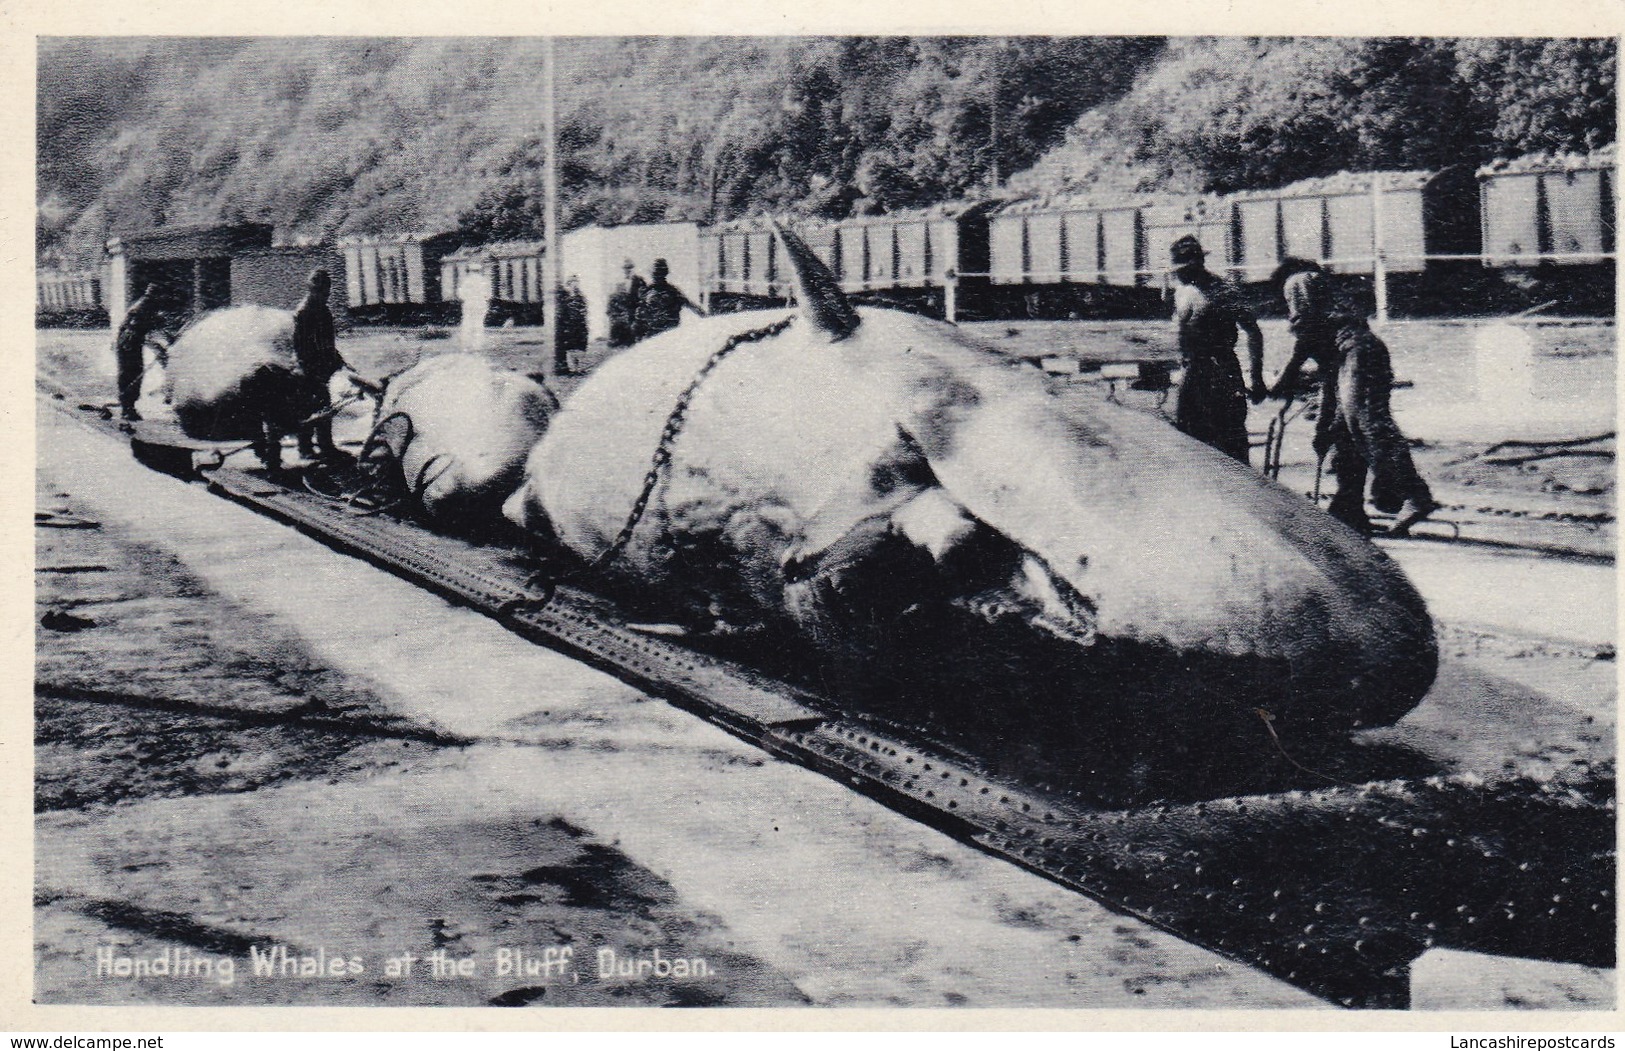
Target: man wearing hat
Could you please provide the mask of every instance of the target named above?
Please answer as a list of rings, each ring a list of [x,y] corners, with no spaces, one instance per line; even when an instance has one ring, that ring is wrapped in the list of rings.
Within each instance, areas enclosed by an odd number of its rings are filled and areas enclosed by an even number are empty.
[[[296,358],[306,384],[306,402],[301,410],[308,416],[330,409],[329,381],[335,373],[348,367],[336,348],[334,320],[328,305],[332,281],[327,270],[318,268],[309,275],[307,294],[295,310],[293,339]],[[301,454],[308,458],[333,459],[338,454],[333,440],[331,416],[325,416],[298,435]]]
[[[678,289],[667,281],[669,269],[666,259],[655,259],[652,269],[652,280],[642,291],[635,323],[635,334],[639,341],[678,326],[682,309],[687,308],[703,316],[703,312]]]
[[[623,279],[608,298],[607,311],[609,323],[609,344],[613,347],[625,347],[635,342],[634,327],[635,318],[645,285],[642,279],[636,274],[633,261],[628,258],[623,264]]]
[[[1171,260],[1178,285],[1175,295],[1175,317],[1184,372],[1176,403],[1175,427],[1246,464],[1249,460],[1249,439],[1246,423],[1248,394],[1256,405],[1267,397],[1263,377],[1263,340],[1256,319],[1241,301],[1237,289],[1204,267],[1205,253],[1197,238],[1186,235],[1171,245]],[[1235,350],[1238,329],[1247,335],[1251,377],[1250,391],[1244,384]]]

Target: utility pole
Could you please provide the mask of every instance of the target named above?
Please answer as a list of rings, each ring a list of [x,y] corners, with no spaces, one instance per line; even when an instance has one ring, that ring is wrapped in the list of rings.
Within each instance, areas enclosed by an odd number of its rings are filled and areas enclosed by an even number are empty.
[[[997,43],[993,58],[991,97],[989,102],[990,120],[990,188],[995,194],[1000,190],[1002,181],[999,150],[1000,136],[1000,99],[1004,69],[1004,53],[1009,41],[1002,38]]]
[[[558,308],[559,302],[558,292],[562,279],[557,172],[557,143],[555,73],[555,39],[551,35],[544,38],[543,71],[544,202],[543,311],[543,345],[547,360],[544,364],[544,373],[553,376],[568,370],[569,365],[559,344]]]
[[[1387,262],[1384,243],[1383,186],[1384,176],[1382,172],[1372,172],[1373,269],[1373,287],[1377,323],[1386,324],[1389,319],[1388,301]]]

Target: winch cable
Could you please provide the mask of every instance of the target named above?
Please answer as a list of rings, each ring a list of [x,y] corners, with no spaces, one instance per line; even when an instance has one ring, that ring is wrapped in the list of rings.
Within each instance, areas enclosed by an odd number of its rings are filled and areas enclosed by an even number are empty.
[[[405,479],[400,457],[415,435],[415,423],[409,413],[396,410],[374,421],[357,455],[356,468],[361,477],[358,484],[335,493],[321,492],[311,488],[307,481],[306,488],[319,495],[343,504],[348,513],[365,516],[386,512],[403,504],[411,495]],[[401,452],[386,438],[385,429],[396,421],[403,421],[406,430],[399,443]],[[397,485],[388,475],[392,467],[402,474]],[[397,494],[391,499],[392,490]]]
[[[1256,707],[1252,710],[1259,717],[1267,731],[1274,748],[1287,762],[1300,771],[1326,781],[1351,787],[1359,787],[1355,783],[1344,780],[1306,766],[1287,752],[1274,725],[1275,715],[1263,707]]]
[[[364,516],[382,513],[398,507],[408,499],[410,494],[390,498],[389,491],[392,487],[385,475],[390,465],[401,467],[394,447],[381,437],[384,426],[398,419],[406,421],[407,433],[400,445],[402,452],[411,441],[415,428],[411,416],[400,410],[378,419],[375,410],[375,418],[357,456],[357,472],[363,476],[359,485],[330,492],[317,488],[307,474],[302,480],[305,489],[315,495],[343,504],[347,512]],[[364,380],[352,373],[351,380],[358,392],[351,400],[372,396],[381,410],[384,394],[396,378],[417,365],[415,360],[412,365],[386,375],[377,383]],[[402,470],[402,487],[406,483]]]
[[[325,408],[305,418],[294,425],[295,432],[335,416],[345,408],[369,396],[369,392],[362,390],[346,395]],[[201,469],[212,469],[220,467],[226,459],[253,448],[260,443],[257,438],[232,446],[215,448],[212,454],[215,459],[214,463],[206,465]]]

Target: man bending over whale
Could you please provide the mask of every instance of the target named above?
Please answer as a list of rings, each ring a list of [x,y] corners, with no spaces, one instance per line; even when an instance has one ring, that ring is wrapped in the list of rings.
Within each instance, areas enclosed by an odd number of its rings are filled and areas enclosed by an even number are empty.
[[[1323,388],[1313,447],[1318,457],[1331,453],[1331,466],[1338,485],[1328,512],[1363,535],[1372,530],[1365,508],[1366,481],[1370,475],[1372,501],[1380,511],[1396,515],[1388,535],[1403,536],[1438,507],[1415,466],[1405,437],[1394,421],[1390,407],[1393,376],[1389,350],[1361,318],[1336,312],[1323,268],[1315,262],[1289,258],[1276,270],[1273,280],[1281,285],[1295,342],[1294,352],[1270,393],[1277,398],[1293,398],[1302,365],[1313,359]]]

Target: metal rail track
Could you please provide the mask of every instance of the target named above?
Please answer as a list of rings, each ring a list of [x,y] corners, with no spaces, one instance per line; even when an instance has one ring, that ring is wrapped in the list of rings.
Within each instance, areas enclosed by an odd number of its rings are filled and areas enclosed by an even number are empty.
[[[1615,949],[1613,781],[1575,789],[1518,781],[1487,786],[1471,776],[1385,781],[1322,790],[1227,796],[1183,804],[1111,809],[1094,808],[1061,791],[986,776],[968,763],[839,709],[836,704],[742,666],[630,628],[610,602],[564,585],[542,599],[514,552],[462,542],[387,516],[362,517],[301,489],[231,467],[195,472],[196,446],[168,445],[149,432],[132,443],[144,462],[195,480],[205,476],[209,489],[473,609],[534,641],[565,652],[684,708],[775,755],[828,775],[896,810],[1138,919],[1349,1008],[1407,1007],[1410,962],[1435,945],[1612,967]]]

